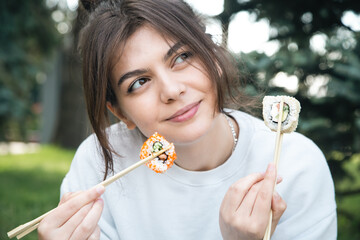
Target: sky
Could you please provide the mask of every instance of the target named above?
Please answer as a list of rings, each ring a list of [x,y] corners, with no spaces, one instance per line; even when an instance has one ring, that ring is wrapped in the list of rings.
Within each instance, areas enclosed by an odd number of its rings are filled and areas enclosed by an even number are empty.
[[[263,52],[270,55],[276,51],[279,45],[275,42],[268,43],[268,39],[270,34],[270,28],[267,20],[262,20],[255,22],[256,16],[247,12],[243,11],[236,14],[229,26],[228,46],[230,50],[236,53],[242,52],[247,53],[256,50]],[[186,0],[194,9],[205,15],[212,16],[219,14],[223,11],[223,0]],[[220,36],[221,34],[220,22],[211,21],[209,23],[207,31],[214,36]]]

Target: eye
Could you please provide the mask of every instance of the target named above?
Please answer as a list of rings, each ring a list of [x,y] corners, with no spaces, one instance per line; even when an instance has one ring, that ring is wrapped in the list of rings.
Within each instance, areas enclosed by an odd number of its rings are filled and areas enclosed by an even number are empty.
[[[145,78],[141,78],[139,79],[138,79],[131,83],[131,84],[128,89],[129,94],[130,93],[139,88],[151,79]]]
[[[174,62],[174,65],[182,63],[188,59],[188,58],[192,56],[193,55],[189,52],[184,52],[177,56]]]

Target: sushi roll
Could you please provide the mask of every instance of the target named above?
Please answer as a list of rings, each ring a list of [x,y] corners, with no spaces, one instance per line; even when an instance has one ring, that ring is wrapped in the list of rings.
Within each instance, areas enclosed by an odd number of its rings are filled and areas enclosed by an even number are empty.
[[[172,166],[175,159],[176,159],[176,155],[174,147],[171,147],[171,148],[163,153],[157,157],[147,162],[146,164],[149,168],[158,173],[162,173],[164,172]],[[162,149],[167,147],[170,144],[164,137],[157,133],[154,133],[150,138],[145,141],[141,149],[140,155],[140,159],[142,160],[152,155],[152,154],[162,150]]]
[[[265,96],[263,100],[263,116],[265,124],[273,131],[277,131],[278,122],[281,121],[281,133],[289,133],[293,132],[297,128],[299,115],[301,107],[299,101],[292,97],[286,96]],[[280,103],[283,99],[283,111],[282,118],[283,119],[279,120],[280,110]]]

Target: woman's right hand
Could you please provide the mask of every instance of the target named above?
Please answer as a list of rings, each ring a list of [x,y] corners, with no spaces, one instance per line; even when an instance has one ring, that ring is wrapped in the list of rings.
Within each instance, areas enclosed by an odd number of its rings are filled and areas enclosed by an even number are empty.
[[[40,223],[38,229],[38,236],[40,240],[55,239],[100,239],[100,230],[98,226],[98,222],[100,219],[103,208],[103,200],[99,197],[104,193],[105,189],[101,184],[86,191],[64,194],[59,203],[59,206],[46,216]]]

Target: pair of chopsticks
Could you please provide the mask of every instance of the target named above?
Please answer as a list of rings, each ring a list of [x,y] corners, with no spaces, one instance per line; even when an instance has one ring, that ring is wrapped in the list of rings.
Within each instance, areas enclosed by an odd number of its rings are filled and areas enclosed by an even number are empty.
[[[101,185],[105,187],[109,185],[128,173],[147,162],[162,154],[163,153],[173,147],[173,144],[169,144],[167,147],[162,149],[161,151],[154,153],[148,157],[144,159],[139,161],[120,172],[109,178],[98,184],[99,185]],[[42,220],[43,219],[55,209],[53,209],[33,220],[21,225],[10,231],[7,234],[9,238],[17,237],[17,239],[20,239],[28,234],[37,228]]]
[[[281,131],[281,127],[283,115],[283,110],[284,102],[283,98],[280,103],[279,110],[279,119],[277,127],[276,138],[275,148],[274,159],[274,164],[277,170],[280,156],[281,146],[283,137],[283,133]],[[272,215],[272,211],[270,211],[270,214],[268,223],[267,227],[263,240],[270,240],[271,235]],[[275,177],[275,182],[274,189],[275,191],[276,183],[276,179]]]

